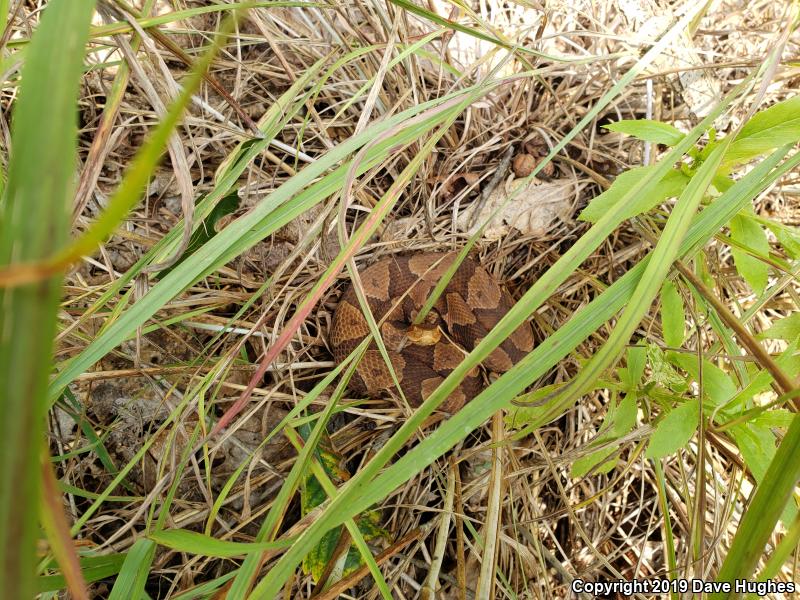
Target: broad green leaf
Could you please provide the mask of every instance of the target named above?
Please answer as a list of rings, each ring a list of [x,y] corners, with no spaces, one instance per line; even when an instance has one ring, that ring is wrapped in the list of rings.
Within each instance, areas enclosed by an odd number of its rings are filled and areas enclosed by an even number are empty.
[[[310,573],[315,582],[319,581],[328,564],[332,560],[341,535],[344,534],[344,526],[332,529],[325,534],[320,542],[305,558],[303,562],[303,568],[305,572]],[[387,532],[380,527],[381,515],[379,510],[370,510],[362,513],[355,518],[355,522],[364,539],[370,541],[383,537],[387,537]],[[344,561],[338,578],[346,577],[365,565],[364,561],[359,551],[351,541],[350,546],[345,554],[337,558]]]
[[[629,392],[635,390],[641,382],[647,362],[647,347],[640,345],[628,347],[626,354],[626,373],[629,379],[624,382]]]
[[[775,428],[787,428],[791,423],[794,417],[794,413],[785,409],[774,409],[762,413],[751,421],[756,427]]]
[[[595,441],[607,441],[611,439],[616,439],[629,432],[635,424],[638,407],[637,404],[637,397],[633,394],[624,394],[619,401],[610,403],[608,412],[599,430],[597,440]]]
[[[620,437],[632,430],[636,423],[638,408],[637,397],[633,394],[626,394],[620,401],[614,420],[610,428],[610,434],[614,437]]]
[[[759,368],[754,365],[752,371],[749,382],[724,406],[725,415],[735,419],[740,415],[742,410],[748,410],[753,406],[752,399],[757,395],[770,389],[774,379],[770,371],[763,367]],[[800,337],[788,343],[787,348],[774,360],[778,367],[787,373],[800,373],[800,355],[797,351]],[[765,413],[763,412],[753,419],[754,423],[760,419],[768,419],[767,415],[778,414],[779,410],[771,410]],[[779,426],[788,427],[788,423],[783,423]]]
[[[796,341],[800,340],[800,312],[798,312],[774,322],[771,327],[764,332],[759,337],[767,339],[780,339],[788,341]]]
[[[595,223],[624,197],[641,179],[654,171],[658,165],[651,165],[631,169],[619,175],[610,188],[592,200],[588,206],[582,211],[579,218],[584,221]],[[680,195],[688,183],[689,179],[686,175],[676,170],[670,170],[661,180],[655,189],[650,194],[642,194],[637,198],[629,202],[630,209],[624,213],[624,219],[628,219],[649,210],[662,203],[668,198]]]
[[[697,355],[669,352],[668,356],[671,361],[687,371],[696,382],[700,383],[702,378],[702,387],[704,397],[708,399],[714,407],[721,406],[730,400],[737,393],[737,386],[730,375],[706,359],[703,360],[702,369],[702,377],[698,364]]]
[[[182,529],[156,531],[148,535],[151,540],[162,546],[190,554],[224,558],[241,556],[254,552],[262,552],[266,550],[279,549],[289,547],[293,541],[291,538],[278,541],[245,543],[220,540],[198,532]]]
[[[576,459],[571,466],[570,475],[574,478],[579,478],[583,477],[593,470],[594,474],[606,474],[613,470],[619,461],[618,453],[618,449],[606,447],[589,454]]]
[[[702,380],[703,390],[705,395],[711,402],[713,406],[719,406],[723,405],[735,395],[737,390],[737,385],[733,378],[732,374],[727,373],[709,361],[704,360],[703,365]]]
[[[639,381],[636,380],[631,376],[627,367],[617,367],[616,371],[618,379],[622,385],[623,389],[630,392],[634,390],[638,387]]]
[[[668,356],[660,347],[650,344],[647,349],[648,358],[651,366],[651,372],[650,377],[651,381],[658,385],[678,393],[684,392],[689,388],[685,377],[674,368],[674,363],[671,352]]]
[[[109,596],[109,600],[120,600],[139,599],[143,594],[153,559],[155,555],[156,545],[153,541],[145,538],[139,538],[130,549],[122,566]]]
[[[775,435],[766,427],[757,425],[752,422],[731,427],[731,434],[742,453],[746,464],[758,482],[762,480],[775,453],[776,447]]]
[[[800,232],[797,228],[789,227],[780,223],[768,219],[762,223],[773,232],[779,242],[791,259],[796,260],[800,257]]]
[[[342,536],[345,532],[343,526],[339,526],[327,532],[316,546],[304,557],[302,565],[304,573],[310,574],[315,583],[319,581],[329,562],[333,557]],[[342,555],[337,556],[337,560],[342,560]],[[353,548],[349,547],[348,553]]]
[[[335,485],[340,485],[350,477],[349,473],[340,466],[343,458],[334,454],[329,447],[329,441],[326,434],[323,434],[323,438],[320,442],[315,455],[322,465],[326,473],[331,479]],[[321,485],[308,467],[304,473],[301,485],[301,511],[304,516],[324,502],[328,497]],[[310,426],[304,425],[299,430],[305,439],[310,431]],[[303,429],[309,430],[304,434]]]
[[[303,571],[311,574],[315,582],[319,581],[330,561],[334,559],[334,553],[339,543],[340,536],[344,533],[344,527],[340,526],[327,532],[320,542],[303,560]],[[325,472],[337,486],[350,478],[350,474],[340,466],[344,461],[343,457],[330,450],[327,435],[317,449],[316,455]],[[310,468],[305,473],[301,488],[301,511],[304,516],[328,499],[328,495]],[[354,520],[365,541],[371,541],[387,534],[380,526],[380,511],[365,511]],[[344,562],[340,577],[345,577],[365,564],[357,547],[351,542],[347,552],[338,558]],[[312,430],[307,425],[300,428],[301,435],[306,438]]]
[[[740,162],[744,162],[785,144],[796,143],[800,138],[800,95],[774,105],[755,114],[742,128],[726,154],[724,164],[728,166]]]
[[[603,127],[611,131],[627,134],[641,140],[672,146],[676,145],[683,139],[684,135],[681,131],[669,124],[647,119],[642,119],[638,120],[623,120],[605,125]]]
[[[714,187],[720,192],[724,192],[731,188],[735,183],[735,181],[729,177],[721,174],[719,174],[714,177],[713,182]]]
[[[731,236],[733,240],[748,248],[754,253],[761,256],[767,256],[769,252],[769,242],[764,231],[756,221],[745,214],[739,214],[731,220],[730,226]],[[745,251],[732,245],[731,250],[737,270],[742,277],[753,289],[759,295],[763,293],[767,285],[769,270],[767,263]]]
[[[658,459],[672,454],[687,444],[696,431],[699,423],[699,403],[694,400],[689,400],[671,411],[661,420],[656,424],[656,428],[651,437],[646,453],[646,458]]]
[[[679,197],[666,222],[636,289],[633,300],[623,309],[606,341],[592,356],[567,387],[567,392],[564,396],[565,403],[588,392],[596,379],[607,369],[617,362],[623,349],[649,310],[674,261],[680,256],[680,248],[706,192],[728,146],[724,140],[702,164]],[[687,136],[680,144],[684,145],[691,142],[691,136]],[[606,215],[599,222],[606,220]]]
[[[664,340],[667,345],[674,348],[678,348],[682,346],[685,336],[685,316],[683,300],[675,285],[672,281],[666,281],[662,289],[661,296],[661,307],[662,329]]]

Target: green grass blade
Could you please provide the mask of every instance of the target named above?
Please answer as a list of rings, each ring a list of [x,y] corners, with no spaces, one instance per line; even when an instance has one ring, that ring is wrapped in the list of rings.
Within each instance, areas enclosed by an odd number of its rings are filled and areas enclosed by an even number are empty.
[[[0,0],[0,31],[4,31],[8,23],[9,11],[9,0]]]
[[[734,582],[736,580],[749,580],[764,553],[764,549],[786,505],[791,499],[800,478],[800,462],[797,458],[800,451],[800,420],[795,416],[776,452],[761,483],[757,486],[746,511],[740,523],[730,548],[717,577],[718,581]],[[720,600],[724,598],[735,598],[742,594],[729,593],[716,593],[709,596],[710,600]]]
[[[368,482],[396,453],[430,414],[444,401],[471,369],[481,362],[554,292],[557,288],[622,221],[628,209],[627,204],[639,195],[646,195],[656,188],[661,179],[688,150],[722,112],[751,84],[752,74],[730,92],[697,126],[658,163],[659,167],[649,172],[621,198],[619,203],[607,213],[559,259],[557,263],[546,272],[500,322],[458,366],[404,424],[393,437],[354,478],[344,486],[357,498],[359,485]],[[254,591],[251,598],[269,598],[278,592],[281,584],[318,540],[333,526],[331,514],[344,509],[353,498],[350,493],[344,493],[333,500],[327,511],[301,536],[296,545],[279,560],[273,570],[274,576],[264,579]],[[690,15],[686,15],[659,43],[665,43],[688,23]],[[544,160],[550,159],[566,142],[561,141]],[[474,410],[475,401],[463,408],[457,416],[466,411]],[[638,63],[623,78],[630,76],[643,66]],[[598,103],[611,101],[610,90]],[[655,59],[654,48],[645,55],[650,60]],[[441,428],[425,441],[438,438]],[[656,45],[660,52],[664,46]],[[614,87],[617,92],[622,88]]]
[[[792,554],[800,543],[800,512],[799,512],[789,527],[784,537],[779,543],[766,563],[763,569],[758,576],[758,581],[766,581],[774,578],[778,576],[782,568],[791,558]],[[751,597],[756,597],[752,594]]]
[[[87,583],[91,583],[103,579],[111,577],[119,573],[125,558],[127,554],[112,554],[100,556],[87,556],[80,558],[80,564],[82,573]],[[41,593],[65,589],[66,581],[62,574],[52,574],[37,577],[36,584],[36,593]]]
[[[0,203],[0,265],[5,267],[19,262],[40,260],[60,250],[68,238],[77,142],[77,97],[83,69],[83,59],[94,3],[89,0],[52,0],[45,9],[27,51],[19,97],[15,105],[12,131],[13,151],[9,168],[8,182]],[[39,533],[36,510],[26,510],[27,506],[38,506],[41,485],[39,464],[45,430],[46,393],[51,364],[61,280],[60,275],[12,289],[0,289],[0,393],[3,415],[0,425],[0,547],[0,594],[9,598],[31,598],[35,588],[35,544]]]
[[[218,422],[214,431],[224,428],[244,405],[255,382],[263,376],[267,367],[285,347],[302,324],[325,290],[332,285],[338,273],[372,235],[399,198],[400,192],[410,180],[455,119],[476,97],[468,96],[466,100],[453,99],[409,120],[409,124],[428,121],[440,113],[447,118],[435,134],[431,136],[413,158],[370,212],[369,216],[358,228],[352,237],[333,260],[301,303],[279,336],[268,349],[248,388]],[[393,136],[394,130],[389,130],[363,147],[348,170],[345,180],[345,195],[349,194],[355,173],[361,168],[369,150]],[[369,310],[365,298],[359,297],[360,301],[373,337],[388,367],[395,384],[399,388],[399,383],[374,319]]]
[[[604,293],[574,315],[572,319],[542,343],[522,361],[451,418],[367,486],[369,491],[363,490],[364,496],[358,500],[358,507],[366,506],[380,499],[382,484],[391,485],[402,483],[458,442],[466,432],[478,427],[495,411],[503,407],[532,381],[544,374],[581,342],[599,328],[630,300],[649,259],[645,259],[608,288]],[[679,251],[680,256],[693,253],[757,194],[800,164],[800,153],[796,154],[777,169],[770,172],[788,151],[787,146],[772,155],[696,217]],[[352,485],[357,476],[344,487]]]
[[[212,212],[217,204],[231,191],[242,173],[259,153],[300,109],[304,105],[305,96],[300,94],[304,86],[308,84],[308,79],[304,73],[267,111],[259,122],[264,138],[251,143],[248,147],[241,143],[217,171],[215,188],[200,201],[195,209],[195,218],[198,225]],[[148,265],[166,260],[178,247],[182,233],[182,220],[127,271],[119,278],[115,280],[105,293],[82,314],[79,320],[79,324],[88,320],[105,306]],[[322,62],[307,69],[308,74],[313,77],[321,66]]]
[[[174,600],[193,600],[201,598],[205,600],[213,598],[212,594],[233,578],[236,572],[231,572],[207,582],[191,588],[174,596]]]
[[[290,546],[293,540],[289,538],[277,541],[248,543],[221,540],[213,537],[189,530],[181,529],[155,531],[147,536],[158,544],[177,551],[198,555],[217,557],[236,557],[255,552],[284,548]]]
[[[155,555],[156,543],[146,538],[140,538],[133,545],[128,553],[122,566],[109,596],[109,600],[125,600],[138,599],[142,597],[152,561]]]
[[[749,78],[738,86],[700,123],[672,150],[666,154],[655,169],[649,171],[620,198],[619,202],[601,217],[596,224],[579,239],[550,269],[543,274],[496,326],[453,371],[417,412],[427,415],[451,393],[468,372],[482,361],[526,319],[554,293],[557,289],[624,219],[629,210],[629,203],[640,196],[646,196],[656,189],[663,177],[703,133],[713,121],[749,84]]]
[[[215,173],[215,187],[198,205],[195,212],[195,231],[225,197],[233,193],[242,173],[269,145],[280,132],[297,114],[311,98],[313,90],[305,91],[316,78],[324,65],[325,60],[321,59],[306,70],[270,107],[259,120],[258,127],[262,134],[260,139],[242,141],[225,159]],[[182,220],[158,243],[158,253],[152,262],[161,262],[174,252],[180,243],[179,233],[183,224]],[[325,81],[327,76],[322,76],[320,81]],[[166,272],[162,271],[161,275],[165,276]]]
[[[161,159],[168,139],[173,132],[182,114],[201,82],[214,57],[235,24],[235,18],[230,18],[222,27],[207,52],[202,55],[184,83],[180,94],[135,157],[132,164],[106,208],[86,232],[64,249],[43,261],[37,263],[13,265],[10,269],[0,269],[0,281],[16,285],[22,282],[35,281],[46,275],[51,275],[65,268],[70,264],[89,254],[113,232],[139,200],[153,170]]]
[[[479,29],[468,27],[457,22],[441,17],[434,12],[418,5],[408,0],[389,0],[395,5],[407,11],[448,29],[461,32],[473,37],[492,43],[507,50],[520,52],[520,53],[547,59],[547,60],[557,62],[573,62],[572,57],[562,57],[552,56],[527,48],[512,44],[496,37],[485,33]]]

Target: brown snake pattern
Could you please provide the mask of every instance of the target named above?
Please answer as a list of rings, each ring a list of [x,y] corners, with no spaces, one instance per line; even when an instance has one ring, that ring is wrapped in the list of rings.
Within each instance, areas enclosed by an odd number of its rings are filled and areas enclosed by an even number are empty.
[[[358,272],[365,295],[380,332],[404,395],[412,406],[419,406],[458,364],[487,334],[513,305],[512,297],[473,259],[465,258],[421,327],[411,325],[433,288],[456,257],[456,253],[423,253],[385,258]],[[369,328],[360,308],[355,290],[351,284],[344,293],[334,314],[329,338],[335,359],[342,362],[369,333]],[[383,390],[395,389],[391,374],[373,340],[349,385],[358,394],[376,395]],[[535,346],[530,324],[524,323],[487,357],[483,364],[491,371],[506,372]],[[475,368],[439,408],[452,414],[478,394],[482,387],[480,375]]]

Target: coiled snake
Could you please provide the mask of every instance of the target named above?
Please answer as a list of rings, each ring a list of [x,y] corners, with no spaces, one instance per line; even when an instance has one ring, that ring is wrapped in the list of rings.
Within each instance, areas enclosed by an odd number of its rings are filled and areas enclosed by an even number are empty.
[[[404,394],[412,406],[419,406],[453,369],[487,334],[513,305],[512,297],[475,260],[468,258],[463,261],[421,326],[411,325],[431,291],[455,258],[457,253],[419,253],[406,256],[393,256],[382,259],[359,272],[366,298],[379,328],[394,370]],[[342,296],[333,318],[329,339],[336,361],[343,361],[370,332],[359,305],[355,290],[351,284]],[[395,387],[389,370],[373,340],[349,385],[355,393],[373,395]],[[505,372],[535,347],[531,326],[525,322],[486,358],[483,364],[491,371]],[[474,369],[439,408],[452,414],[482,390],[480,374]]]

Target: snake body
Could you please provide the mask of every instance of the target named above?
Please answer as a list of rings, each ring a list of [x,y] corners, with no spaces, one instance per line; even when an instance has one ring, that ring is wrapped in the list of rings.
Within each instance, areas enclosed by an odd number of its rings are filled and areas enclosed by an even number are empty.
[[[456,253],[420,253],[384,258],[358,272],[368,305],[376,321],[403,394],[412,406],[419,406],[472,349],[479,343],[513,305],[510,293],[501,286],[472,258],[464,259],[422,325],[412,325],[429,294],[456,257]],[[369,326],[359,305],[355,289],[351,284],[344,292],[334,314],[329,339],[335,359],[342,362],[369,333]],[[356,393],[374,396],[385,390],[396,390],[394,380],[374,340],[368,348],[350,383],[350,388]],[[524,323],[487,357],[483,363],[490,371],[505,372],[534,348],[534,339],[530,324]],[[481,391],[482,385],[479,372],[475,368],[439,408],[452,414]]]

